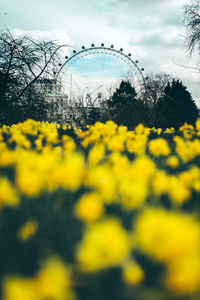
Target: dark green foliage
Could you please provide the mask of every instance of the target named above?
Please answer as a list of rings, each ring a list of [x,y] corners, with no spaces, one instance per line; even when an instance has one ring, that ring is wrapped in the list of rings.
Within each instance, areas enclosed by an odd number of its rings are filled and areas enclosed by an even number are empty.
[[[198,117],[198,112],[197,107],[191,95],[187,90],[187,88],[183,85],[181,81],[172,79],[174,80],[168,83],[165,89],[163,96],[154,107],[155,111],[155,127],[168,128],[173,127],[177,129],[186,122],[192,124],[194,124]]]
[[[126,81],[122,81],[119,87],[113,95],[110,100],[107,101],[108,111],[109,109],[110,118],[114,121],[119,125],[126,125],[129,129],[133,129],[137,124],[142,123],[146,125],[150,125],[150,119],[151,119],[149,107],[140,100],[136,98],[137,94],[134,88],[130,83]]]
[[[15,112],[16,112],[14,121],[16,122],[23,121],[27,119],[33,119],[37,121],[43,121],[47,119],[47,115],[51,112],[50,104],[46,102],[45,95],[41,92],[36,91],[32,85],[26,92],[23,98],[24,98],[21,104],[18,105],[17,110],[15,108]]]
[[[11,115],[13,116],[14,110],[14,96],[16,92],[17,87],[20,85],[19,81],[11,76],[11,75],[4,73],[0,68],[0,123],[6,123],[6,119],[7,121],[10,114]]]
[[[50,195],[42,195],[36,199],[21,199],[21,204],[20,209],[15,209],[5,208],[1,217],[0,238],[1,245],[0,256],[0,278],[6,274],[19,274],[29,276],[34,275],[38,269],[38,260],[42,257],[58,254],[70,263],[74,261],[75,249],[77,242],[81,239],[83,227],[80,221],[74,217],[74,205],[79,197],[79,194],[73,194],[60,190],[59,190]],[[31,239],[23,243],[18,238],[17,233],[21,226],[30,219],[36,220],[39,224],[39,228],[36,235]]]
[[[87,119],[88,123],[87,124],[89,125],[94,124],[101,119],[101,112],[99,108],[97,107],[92,107],[89,112],[88,117],[88,121]]]
[[[131,85],[130,83],[126,81],[122,81],[119,88],[115,91],[112,97],[108,102],[109,107],[114,109],[115,110],[119,109],[130,103],[136,96],[137,95],[135,90]]]
[[[33,87],[29,87],[29,89],[25,92],[23,96],[20,100],[15,99],[14,94],[13,96],[12,94],[10,99],[4,98],[2,96],[0,103],[0,122],[5,124],[9,124],[21,122],[26,120],[27,119],[33,119],[37,121],[42,121],[47,119],[47,113],[48,115],[51,109],[45,98],[43,94],[36,91]]]

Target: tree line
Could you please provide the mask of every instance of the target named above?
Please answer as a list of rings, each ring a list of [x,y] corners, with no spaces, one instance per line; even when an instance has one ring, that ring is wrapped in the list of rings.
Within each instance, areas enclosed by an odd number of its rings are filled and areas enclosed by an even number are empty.
[[[155,79],[148,83],[151,84],[151,91],[155,94],[159,92],[159,98],[154,98],[155,102],[148,102],[146,103],[138,97],[135,90],[128,81],[122,81],[120,85],[116,90],[110,100],[106,101],[102,120],[104,121],[110,119],[114,120],[119,125],[124,125],[131,129],[133,129],[138,123],[142,123],[148,126],[152,127],[152,126],[164,128],[168,128],[172,127],[177,128],[181,126],[185,122],[192,124],[194,124],[198,117],[198,109],[191,95],[179,79],[173,79],[167,82],[166,86],[154,89]],[[166,74],[159,74],[159,76],[166,76]]]

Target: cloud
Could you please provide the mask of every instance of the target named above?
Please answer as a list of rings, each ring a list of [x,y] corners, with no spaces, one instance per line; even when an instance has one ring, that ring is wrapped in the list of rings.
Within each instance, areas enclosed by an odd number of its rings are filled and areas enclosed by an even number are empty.
[[[24,30],[16,28],[12,30],[12,32],[15,36],[19,36],[26,35],[31,36],[33,39],[38,40],[50,41],[51,40],[58,42],[60,44],[67,44],[72,46],[73,42],[72,41],[69,37],[66,31],[62,29],[55,29],[51,31],[43,30]]]
[[[71,39],[69,38],[68,33],[64,30],[59,29],[55,29],[51,31],[44,30],[24,30],[16,28],[10,31],[17,37],[23,36],[26,35],[31,37],[32,39],[40,41],[53,41],[57,43],[59,45],[66,45],[66,47],[62,48],[61,47],[60,53],[64,60],[64,56],[69,56],[71,52],[72,46],[73,48],[73,43]]]
[[[158,29],[154,31],[148,31],[141,35],[136,37],[135,36],[130,39],[129,44],[133,46],[135,45],[139,45],[147,47],[157,47],[161,48],[165,47],[166,49],[169,48],[174,48],[174,49],[178,47],[182,48],[183,46],[184,41],[183,36],[183,31],[178,29],[177,27],[173,27],[171,31],[167,30],[169,29],[165,27],[164,28]]]

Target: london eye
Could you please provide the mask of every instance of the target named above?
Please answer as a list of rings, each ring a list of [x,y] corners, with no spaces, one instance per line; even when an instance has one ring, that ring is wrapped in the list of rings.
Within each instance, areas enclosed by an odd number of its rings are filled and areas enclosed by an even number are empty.
[[[71,99],[73,97],[75,98],[81,95],[84,97],[90,96],[97,103],[98,97],[107,98],[107,100],[119,83],[123,80],[130,80],[137,92],[140,92],[140,88],[145,86],[145,78],[143,74],[144,68],[140,68],[138,59],[133,60],[131,53],[125,54],[123,48],[115,49],[113,44],[109,47],[105,46],[103,42],[100,46],[96,46],[93,44],[89,47],[82,46],[80,50],[73,49],[71,56],[65,56],[65,62],[61,65],[61,69],[65,74],[65,81],[67,93]]]

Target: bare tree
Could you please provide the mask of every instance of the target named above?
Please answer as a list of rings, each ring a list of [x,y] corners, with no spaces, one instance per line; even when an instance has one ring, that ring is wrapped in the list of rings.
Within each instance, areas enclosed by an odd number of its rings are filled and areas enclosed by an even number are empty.
[[[184,6],[184,20],[187,30],[187,32],[185,40],[187,48],[188,51],[191,56],[193,52],[196,46],[197,46],[199,51],[200,51],[200,1],[198,0],[192,0],[191,3]]]
[[[167,74],[162,72],[160,73],[155,73],[157,74],[151,73],[149,73],[146,77],[145,82],[141,87],[141,91],[139,95],[138,96],[145,102],[146,99],[147,101],[147,103],[152,104],[152,105],[157,103],[159,100],[164,94],[165,87],[167,86],[168,82],[170,82],[172,80],[172,76],[169,74]]]
[[[60,69],[61,50],[64,45],[59,45],[54,41],[36,41],[28,36],[15,37],[9,30],[0,33],[0,99],[1,117],[0,115],[1,122],[8,121],[9,115],[13,109],[16,110],[17,106],[21,112],[28,103],[28,95],[30,98],[30,91],[32,94],[32,101],[34,92],[38,95],[42,94],[42,90],[36,92],[36,88],[35,84],[39,78],[52,79],[57,79],[58,81],[57,75]]]
[[[102,97],[102,93],[97,93],[97,95],[93,96],[93,92],[88,91],[86,94],[82,93],[76,96],[72,95],[71,99],[68,100],[69,119],[73,124],[80,128],[84,128],[87,124],[92,124],[96,121],[100,120],[101,113],[103,101],[104,101]]]

